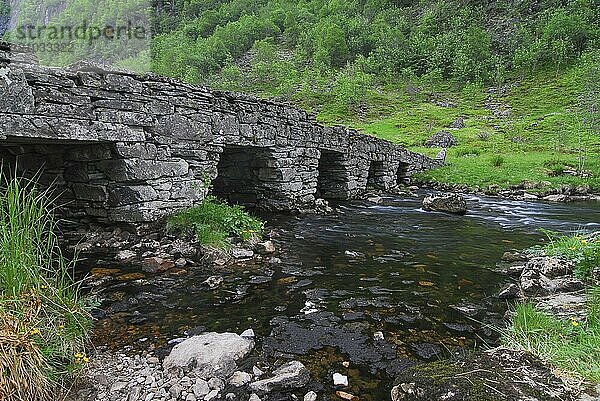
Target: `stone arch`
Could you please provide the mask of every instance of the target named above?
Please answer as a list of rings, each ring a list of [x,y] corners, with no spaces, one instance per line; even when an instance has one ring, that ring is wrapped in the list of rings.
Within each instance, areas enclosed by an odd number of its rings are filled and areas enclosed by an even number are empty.
[[[107,198],[106,181],[98,172],[97,165],[111,156],[110,149],[107,144],[85,142],[57,141],[38,139],[9,138],[0,145],[0,155],[2,170],[5,176],[29,179],[33,179],[42,187],[50,187],[53,193],[53,197],[63,216],[68,217],[86,217],[101,220],[107,218],[106,202]]]
[[[382,161],[371,161],[369,165],[368,175],[367,182],[367,189],[375,188],[376,189],[386,189],[387,185],[387,179],[388,173],[386,169],[385,163]]]
[[[317,191],[316,196],[326,199],[349,199],[349,187],[350,175],[348,169],[348,163],[347,159],[343,153],[329,150],[321,150],[318,166]]]
[[[399,162],[398,169],[397,167],[396,174],[396,181],[397,185],[405,185],[410,183],[410,164],[405,162]]]
[[[282,168],[281,165],[286,163],[282,155],[274,149],[262,147],[231,145],[224,147],[217,165],[217,174],[213,182],[213,192],[216,196],[233,204],[240,204],[254,209],[283,210],[291,208],[290,201],[291,197],[288,190],[294,175],[294,168]]]

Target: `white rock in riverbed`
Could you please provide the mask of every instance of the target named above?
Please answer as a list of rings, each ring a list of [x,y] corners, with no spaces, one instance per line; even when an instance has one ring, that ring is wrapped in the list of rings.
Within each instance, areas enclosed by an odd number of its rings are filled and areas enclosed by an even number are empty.
[[[207,394],[204,398],[205,401],[209,401],[218,397],[219,393],[219,390],[212,390],[211,392]]]
[[[304,365],[298,361],[290,361],[274,371],[272,377],[252,383],[250,384],[250,388],[257,393],[269,393],[275,391],[298,388],[304,387],[308,382],[310,378],[310,374]]]
[[[208,384],[205,380],[201,379],[197,379],[192,389],[193,392],[197,398],[203,397],[210,392],[210,388]]]
[[[221,390],[225,388],[225,382],[219,378],[213,377],[208,382],[208,386],[212,389]]]
[[[243,338],[253,339],[255,337],[255,333],[254,333],[253,329],[250,328],[241,333],[240,336]]]
[[[342,386],[346,387],[349,385],[348,381],[348,377],[339,373],[335,373],[334,372],[333,377],[334,386]]]
[[[185,370],[192,369],[197,377],[207,379],[219,376],[226,377],[232,374],[236,368],[236,362],[246,356],[254,348],[254,341],[246,339],[234,333],[207,333],[201,335],[195,336],[188,339],[175,346],[171,352],[163,362],[163,369],[168,370],[180,368]]]
[[[310,391],[304,396],[303,401],[316,401],[317,399],[317,395],[314,391]]]
[[[248,373],[240,371],[236,371],[229,380],[230,384],[236,387],[240,387],[243,386],[252,381],[252,376]]]

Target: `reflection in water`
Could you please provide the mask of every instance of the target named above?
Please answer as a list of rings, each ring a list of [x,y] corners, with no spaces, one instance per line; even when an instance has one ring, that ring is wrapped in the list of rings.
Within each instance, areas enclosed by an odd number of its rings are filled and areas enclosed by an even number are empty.
[[[328,366],[338,359],[352,358],[353,348],[335,345],[335,332],[329,326],[349,327],[370,337],[374,331],[382,331],[387,341],[395,346],[397,355],[420,359],[434,358],[453,346],[470,346],[481,339],[493,343],[496,339],[493,332],[479,323],[498,323],[507,305],[493,300],[493,296],[508,279],[493,269],[503,252],[513,248],[524,248],[538,243],[542,237],[538,229],[543,228],[564,232],[600,229],[600,205],[591,203],[570,204],[530,203],[468,196],[470,211],[465,217],[426,212],[420,208],[420,198],[387,197],[381,205],[362,203],[341,204],[337,214],[330,216],[270,216],[269,226],[273,227],[281,261],[267,266],[250,264],[213,272],[191,271],[182,277],[170,275],[134,280],[119,275],[98,289],[108,315],[99,321],[96,341],[120,346],[135,341],[146,347],[151,343],[161,347],[170,339],[203,330],[240,332],[251,327],[263,338],[278,330],[282,333],[290,332],[289,322],[293,320],[296,330],[317,325],[324,335],[334,336],[320,349],[311,349],[303,344],[293,345],[307,350],[303,358],[328,374]],[[212,291],[201,284],[211,274],[221,274],[225,280],[223,287]],[[285,348],[291,340],[273,335],[273,346]],[[327,319],[314,323],[320,312],[329,312]],[[288,319],[276,330],[274,320]],[[390,380],[373,376],[369,383]],[[129,273],[123,267],[119,273]]]

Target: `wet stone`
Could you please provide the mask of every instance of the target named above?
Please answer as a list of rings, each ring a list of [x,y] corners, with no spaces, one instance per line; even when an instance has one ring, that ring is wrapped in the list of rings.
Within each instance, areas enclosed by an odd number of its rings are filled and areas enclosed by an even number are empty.
[[[250,384],[250,388],[257,393],[267,393],[289,389],[302,388],[307,384],[310,378],[310,374],[306,368],[301,362],[295,361],[291,361],[274,370],[270,378],[257,381]]]
[[[268,276],[252,276],[249,281],[250,284],[255,284],[255,285],[267,283],[273,280],[272,279],[272,278]]]
[[[444,326],[453,331],[459,333],[471,333],[475,331],[474,327],[468,324],[456,323],[444,323]]]
[[[411,344],[411,348],[418,357],[425,360],[430,360],[437,357],[443,353],[442,349],[439,345],[435,344],[427,343],[422,343],[418,344]]]
[[[342,316],[343,320],[348,321],[364,320],[366,316],[365,316],[364,312],[346,312],[348,313],[343,313]]]

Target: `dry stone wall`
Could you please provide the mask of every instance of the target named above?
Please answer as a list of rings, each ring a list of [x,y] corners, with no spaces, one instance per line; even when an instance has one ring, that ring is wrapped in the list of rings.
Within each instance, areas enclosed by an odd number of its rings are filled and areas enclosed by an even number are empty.
[[[311,207],[317,197],[336,199],[353,199],[364,193],[368,184],[389,190],[414,172],[436,167],[438,162],[394,144],[341,127],[326,127],[319,124],[307,113],[291,106],[233,93],[220,92],[153,75],[135,75],[80,65],[76,70],[40,67],[26,50],[0,43],[0,153],[4,165],[14,166],[22,172],[43,169],[50,178],[58,183],[72,201],[72,212],[79,216],[107,222],[149,222],[180,208],[192,205],[205,197],[212,186],[218,195],[234,201],[274,210],[291,210]]]

